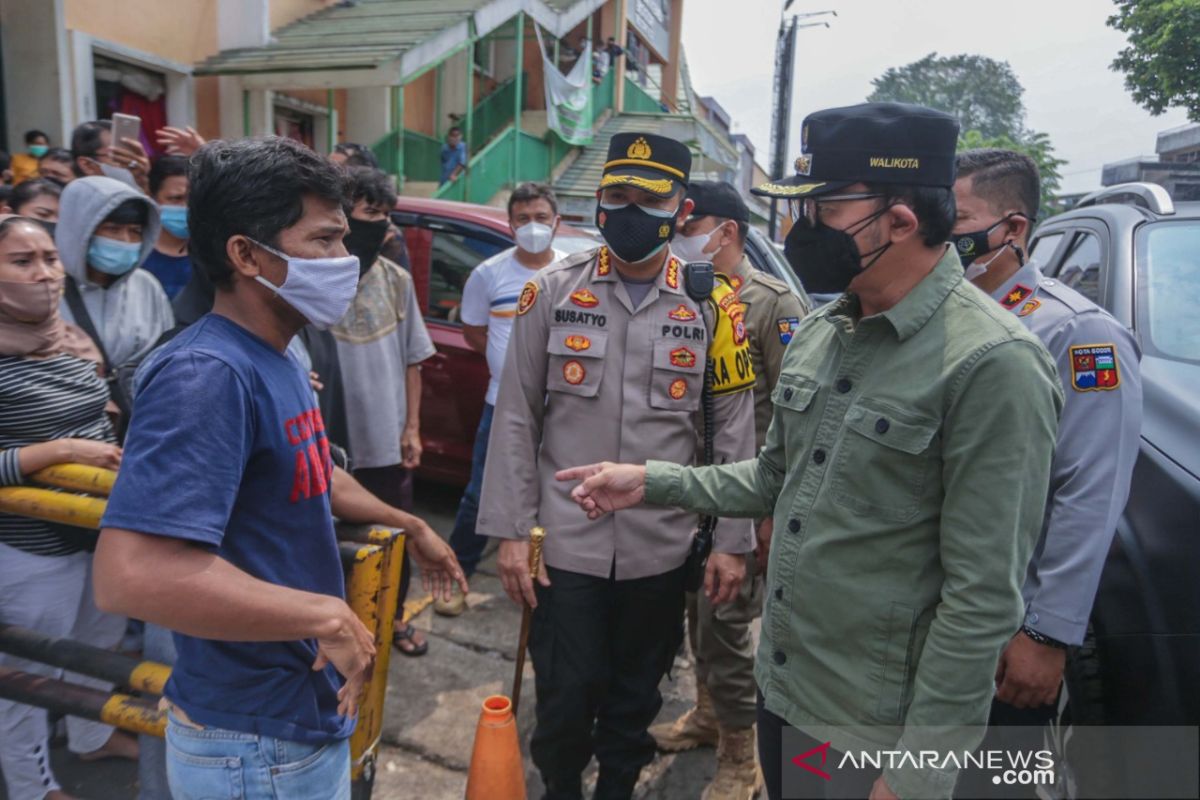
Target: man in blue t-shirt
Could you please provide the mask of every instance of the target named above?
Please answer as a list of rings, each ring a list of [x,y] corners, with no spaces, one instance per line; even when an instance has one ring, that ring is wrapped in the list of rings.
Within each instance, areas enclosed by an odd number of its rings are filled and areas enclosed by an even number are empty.
[[[374,654],[372,635],[345,604],[342,573],[332,518],[407,528],[409,552],[436,593],[448,597],[452,581],[464,581],[449,547],[422,521],[380,502],[332,463],[325,427],[305,372],[286,352],[288,343],[307,322],[324,328],[341,318],[355,292],[359,265],[343,246],[345,182],[336,166],[289,139],[267,138],[210,142],[192,158],[189,212],[194,263],[217,287],[214,309],[156,353],[142,377],[121,470],[108,505],[95,558],[95,589],[97,606],[175,630],[178,660],[164,692],[169,704],[167,772],[173,798],[349,798],[349,736],[354,728],[357,700]]]
[[[457,178],[467,167],[468,157],[466,144],[463,140],[463,131],[457,126],[449,129],[446,140],[440,150],[440,184],[444,184]]]

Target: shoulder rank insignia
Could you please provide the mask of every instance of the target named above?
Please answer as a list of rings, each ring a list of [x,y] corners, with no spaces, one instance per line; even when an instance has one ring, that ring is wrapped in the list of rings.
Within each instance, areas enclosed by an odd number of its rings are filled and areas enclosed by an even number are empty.
[[[696,362],[696,358],[694,352],[684,346],[673,350],[669,354],[670,362],[673,366],[686,368],[690,368],[694,366]]]
[[[583,289],[575,292],[570,295],[571,302],[578,306],[586,308],[592,308],[599,305],[599,299],[589,289]]]
[[[1078,392],[1115,390],[1121,385],[1115,343],[1074,346],[1070,348],[1072,379],[1072,387]]]
[[[781,343],[785,345],[789,344],[793,337],[795,331],[799,325],[799,317],[788,317],[776,319],[778,332]]]
[[[1030,297],[1033,291],[1030,287],[1018,283],[1000,300],[1001,304],[1007,309],[1011,310],[1023,301]]]
[[[671,257],[666,267],[665,284],[672,289],[678,289],[680,284],[679,278],[680,264],[679,260],[675,257]]]
[[[568,384],[575,385],[582,383],[586,376],[586,372],[581,362],[574,360],[570,360],[565,363],[563,367],[563,375],[564,379]]]
[[[668,391],[670,397],[675,400],[683,399],[687,392],[687,384],[686,380],[680,378],[671,382]]]
[[[669,318],[676,321],[695,321],[697,314],[685,305],[681,303],[678,307],[668,313]]]
[[[534,282],[530,281],[525,284],[519,297],[517,308],[517,315],[523,315],[529,311],[534,305],[538,296],[538,287]]]
[[[602,277],[609,275],[611,270],[610,255],[610,251],[606,246],[599,249],[597,260],[597,276]]]
[[[566,347],[576,352],[587,351],[591,346],[591,340],[587,336],[579,335],[568,335],[564,341]]]
[[[1018,317],[1025,317],[1032,313],[1041,305],[1041,301],[1035,298],[1028,301],[1023,305],[1017,313]]]

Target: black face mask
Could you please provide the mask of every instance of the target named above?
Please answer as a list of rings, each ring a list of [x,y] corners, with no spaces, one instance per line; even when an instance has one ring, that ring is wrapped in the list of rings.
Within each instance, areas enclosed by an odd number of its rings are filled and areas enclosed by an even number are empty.
[[[891,242],[867,253],[860,254],[853,235],[863,230],[884,214],[891,206],[887,206],[858,221],[845,230],[832,228],[819,222],[813,225],[803,216],[793,225],[785,241],[785,256],[808,293],[831,294],[844,292],[855,277],[875,263],[891,245]],[[862,258],[872,258],[866,265],[862,264]]]
[[[956,235],[954,239],[955,247],[964,268],[970,265],[975,259],[996,249],[989,246],[989,236],[994,229],[1014,216],[1025,216],[1015,212],[1004,217],[985,229]],[[1008,244],[1007,240],[999,246]]]
[[[349,231],[342,240],[350,254],[359,257],[360,276],[366,273],[377,260],[389,227],[387,219],[374,222],[365,221],[350,217],[348,221],[349,225]]]
[[[597,225],[606,243],[621,261],[632,264],[645,261],[668,244],[676,233],[676,223],[680,209],[664,216],[664,212],[651,212],[633,203],[617,207],[606,207],[598,202],[596,216]]]

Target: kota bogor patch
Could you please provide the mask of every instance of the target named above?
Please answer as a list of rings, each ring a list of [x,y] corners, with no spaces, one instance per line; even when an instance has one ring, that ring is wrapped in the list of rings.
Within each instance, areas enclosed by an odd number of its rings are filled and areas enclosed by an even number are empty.
[[[586,376],[586,371],[582,364],[576,360],[570,360],[563,365],[563,376],[565,381],[569,384],[574,385],[578,385],[582,383]]]
[[[530,281],[525,284],[519,297],[517,308],[517,315],[523,315],[529,311],[534,305],[538,296],[538,287],[534,282]]]
[[[1078,392],[1101,391],[1109,391],[1117,389],[1120,384],[1120,377],[1115,344],[1109,343],[1077,346],[1070,347],[1070,354],[1072,374],[1072,387]]]

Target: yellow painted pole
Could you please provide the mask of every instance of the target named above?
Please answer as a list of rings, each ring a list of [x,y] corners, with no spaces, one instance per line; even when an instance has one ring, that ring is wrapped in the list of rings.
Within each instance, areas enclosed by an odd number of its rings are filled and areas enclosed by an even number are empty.
[[[100,721],[126,731],[160,737],[165,737],[166,721],[166,713],[160,709],[151,708],[127,695],[115,694],[104,705],[100,712]]]
[[[35,473],[31,477],[36,483],[91,495],[107,497],[111,493],[116,477],[116,471],[78,464],[61,464],[48,467]]]
[[[98,529],[106,506],[106,500],[24,486],[0,488],[0,511],[83,528]]]
[[[382,528],[371,530],[370,539],[384,548],[386,553],[379,604],[379,625],[376,640],[377,654],[373,674],[364,691],[364,704],[368,706],[377,721],[369,746],[373,752],[377,747],[382,730],[382,723],[389,674],[392,632],[398,614],[399,594],[405,550],[406,537],[403,533]]]
[[[382,584],[385,549],[379,545],[369,544],[357,548],[347,582],[347,602],[363,624],[374,634],[377,645],[377,658],[379,658],[378,648],[380,620],[380,593]],[[358,722],[351,738],[352,780],[359,780],[367,763],[372,764],[372,731],[382,725],[382,709],[376,715],[364,700],[369,696],[367,684],[359,698]]]

